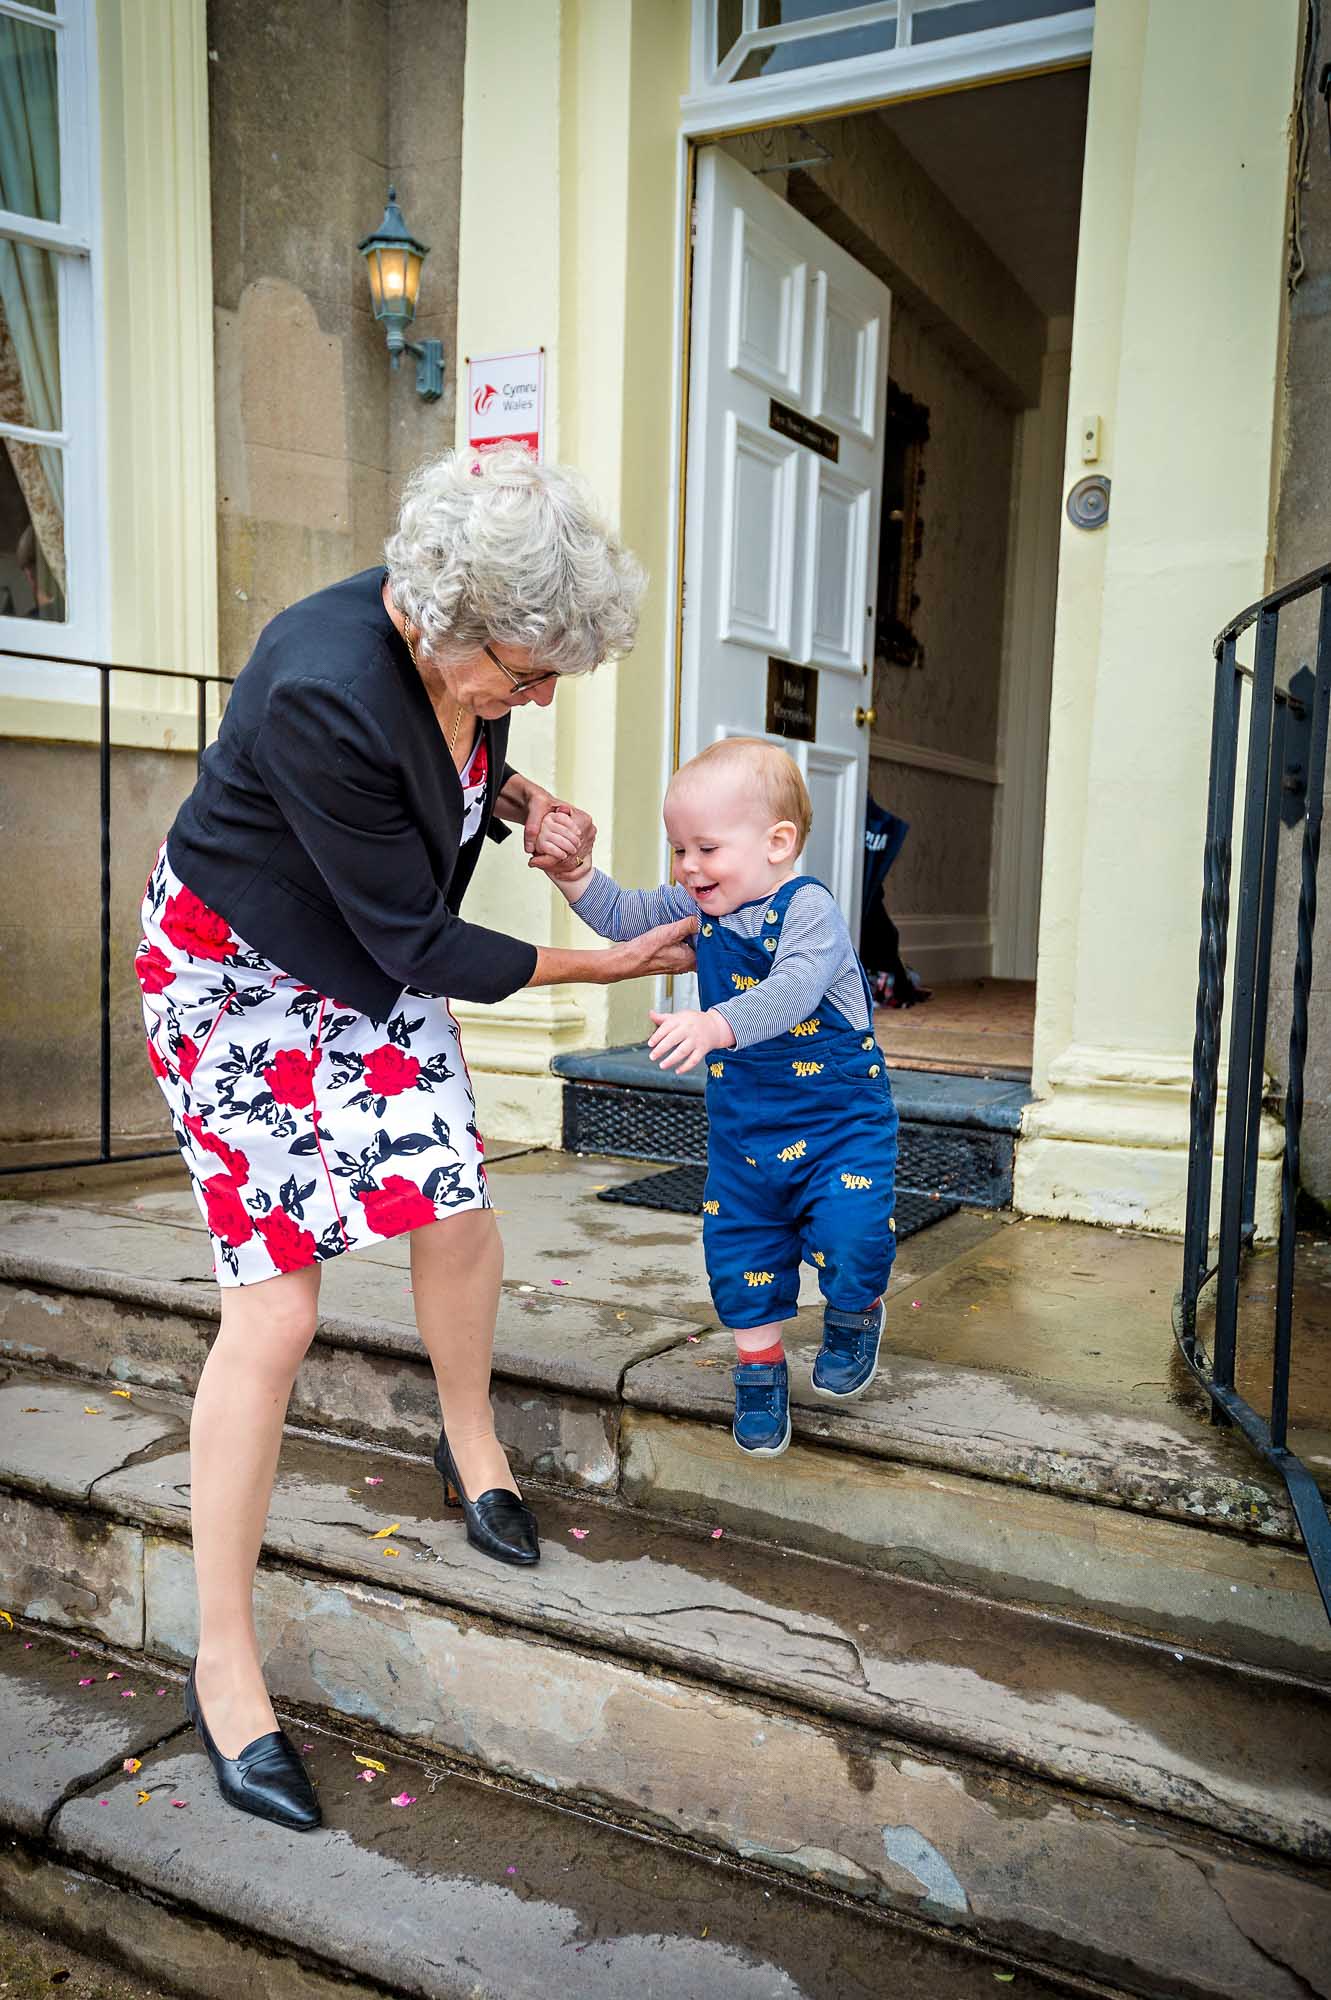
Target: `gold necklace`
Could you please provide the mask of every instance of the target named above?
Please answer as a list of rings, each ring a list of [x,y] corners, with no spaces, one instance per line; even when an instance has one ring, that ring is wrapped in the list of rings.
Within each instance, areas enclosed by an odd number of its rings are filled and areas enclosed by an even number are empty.
[[[448,738],[450,755],[455,757],[457,741],[465,708],[463,704],[458,703],[456,718]],[[404,624],[403,634],[413,666],[420,675],[421,670],[409,628]]]

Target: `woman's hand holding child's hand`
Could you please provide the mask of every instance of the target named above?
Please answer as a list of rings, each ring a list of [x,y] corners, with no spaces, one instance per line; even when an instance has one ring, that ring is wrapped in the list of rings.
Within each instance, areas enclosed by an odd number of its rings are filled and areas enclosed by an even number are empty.
[[[682,1010],[670,1013],[651,1012],[650,1017],[657,1026],[649,1042],[651,1057],[664,1069],[684,1074],[714,1050],[735,1047],[734,1033],[724,1016],[714,1011]]]
[[[582,815],[576,815],[567,807],[558,804],[544,815],[537,832],[530,865],[537,867],[565,887],[589,880],[593,871],[590,848],[596,836],[596,827]]]

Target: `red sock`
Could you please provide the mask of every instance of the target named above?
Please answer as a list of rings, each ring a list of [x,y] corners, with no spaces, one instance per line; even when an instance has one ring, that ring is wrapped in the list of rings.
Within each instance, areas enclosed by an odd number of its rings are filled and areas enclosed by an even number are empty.
[[[781,1363],[785,1358],[783,1344],[779,1339],[773,1346],[756,1351],[738,1350],[738,1359],[741,1364],[757,1363],[769,1365]]]

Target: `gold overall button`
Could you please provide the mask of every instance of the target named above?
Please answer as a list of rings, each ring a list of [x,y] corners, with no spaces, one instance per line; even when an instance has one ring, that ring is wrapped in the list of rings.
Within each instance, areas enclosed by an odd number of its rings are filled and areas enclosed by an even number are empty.
[[[880,1073],[880,1066],[876,1064],[869,1067],[868,1075],[872,1078],[876,1078]]]
[[[862,1049],[867,1050],[873,1048],[874,1044],[872,1036],[862,1039]]]
[[[713,928],[711,924],[703,924],[701,931],[702,936],[709,937],[713,934]]]
[[[766,912],[765,921],[770,924],[778,921],[778,913],[773,907]]]
[[[774,953],[777,948],[777,942],[774,938],[763,939],[764,948],[770,953]]]

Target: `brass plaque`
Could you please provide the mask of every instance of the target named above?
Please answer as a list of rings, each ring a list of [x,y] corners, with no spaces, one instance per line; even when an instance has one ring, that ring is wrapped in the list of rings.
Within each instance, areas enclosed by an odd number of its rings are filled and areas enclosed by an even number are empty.
[[[771,399],[769,413],[769,427],[835,463],[839,456],[839,438],[836,433],[775,399]]]
[[[815,741],[818,677],[815,669],[769,657],[767,686],[766,727],[769,734],[808,742]]]

